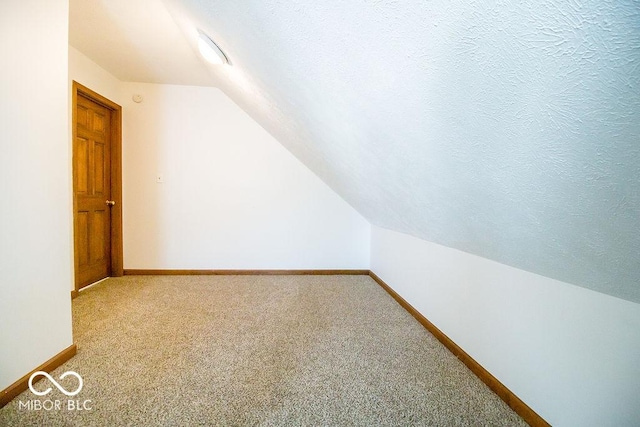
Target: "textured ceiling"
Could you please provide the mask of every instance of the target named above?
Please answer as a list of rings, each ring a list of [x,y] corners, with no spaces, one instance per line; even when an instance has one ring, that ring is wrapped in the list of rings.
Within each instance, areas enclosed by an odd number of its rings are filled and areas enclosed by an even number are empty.
[[[636,1],[584,1],[549,0],[532,4],[513,1],[279,1],[165,0],[168,11],[191,47],[197,26],[214,38],[233,63],[233,67],[209,68],[208,83],[220,87],[321,178],[376,225],[403,232],[537,273],[640,303],[640,4]],[[72,42],[90,57],[94,55]]]

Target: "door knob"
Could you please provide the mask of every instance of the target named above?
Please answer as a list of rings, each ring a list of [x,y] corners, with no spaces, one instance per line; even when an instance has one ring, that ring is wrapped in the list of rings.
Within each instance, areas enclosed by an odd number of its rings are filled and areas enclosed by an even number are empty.
[[[111,206],[113,206],[117,203],[116,202],[111,200],[107,200],[106,203],[106,205]]]

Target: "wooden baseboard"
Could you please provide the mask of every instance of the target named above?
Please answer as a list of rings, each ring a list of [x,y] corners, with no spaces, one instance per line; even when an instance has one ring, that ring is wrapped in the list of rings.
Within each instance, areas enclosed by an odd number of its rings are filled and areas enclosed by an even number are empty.
[[[124,275],[369,275],[369,270],[203,270],[173,269],[124,269]]]
[[[469,355],[460,347],[397,293],[379,277],[374,273],[370,271],[369,276],[374,280],[407,311],[459,359],[480,379],[510,407],[532,427],[549,427],[550,425],[503,384]]]
[[[2,408],[17,396],[28,388],[28,382],[31,375],[37,371],[43,371],[49,373],[73,357],[77,352],[77,348],[75,344],[73,344],[56,355],[41,365],[31,371],[5,389],[0,392],[0,408]]]
[[[75,299],[78,295],[78,291],[76,290],[72,290],[71,293],[71,299]]]

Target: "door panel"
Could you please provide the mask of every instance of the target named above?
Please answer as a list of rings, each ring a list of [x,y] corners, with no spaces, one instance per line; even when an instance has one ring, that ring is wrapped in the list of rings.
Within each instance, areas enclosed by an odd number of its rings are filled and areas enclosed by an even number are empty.
[[[76,204],[75,223],[75,244],[78,261],[78,270],[76,274],[76,284],[78,289],[110,275],[111,259],[111,208],[106,202],[111,199],[110,118],[110,110],[78,94],[76,110],[76,123],[74,147],[74,188]]]
[[[89,162],[89,143],[87,139],[83,138],[76,138],[76,165],[75,165],[77,173],[76,174],[77,178],[76,185],[76,194],[86,194],[88,191],[88,185],[89,179],[88,174],[89,172],[88,168]]]
[[[100,195],[105,196],[105,175],[104,177],[105,169],[104,165],[105,161],[105,148],[104,144],[96,142],[94,146],[94,177],[95,189],[94,193],[96,196]]]
[[[78,258],[79,264],[81,268],[86,268],[89,263],[89,256],[88,239],[79,239],[76,237],[76,253]],[[76,236],[86,236],[89,234],[89,216],[88,212],[76,212],[76,228],[75,232]]]

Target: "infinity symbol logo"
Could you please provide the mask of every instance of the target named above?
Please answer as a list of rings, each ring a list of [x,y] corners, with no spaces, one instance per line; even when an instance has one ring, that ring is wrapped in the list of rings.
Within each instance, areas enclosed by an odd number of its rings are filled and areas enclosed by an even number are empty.
[[[41,371],[37,371],[32,374],[29,379],[28,384],[30,391],[35,394],[39,396],[43,396],[51,392],[52,388],[50,387],[44,391],[40,392],[34,389],[33,385],[33,381],[35,377],[41,375],[45,377],[63,393],[69,397],[77,395],[83,387],[83,381],[81,376],[77,373],[73,371],[68,371],[62,374],[59,378],[61,380],[70,375],[74,376],[78,379],[79,383],[78,388],[74,391],[70,392],[65,389],[57,382],[46,372]]]

